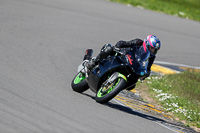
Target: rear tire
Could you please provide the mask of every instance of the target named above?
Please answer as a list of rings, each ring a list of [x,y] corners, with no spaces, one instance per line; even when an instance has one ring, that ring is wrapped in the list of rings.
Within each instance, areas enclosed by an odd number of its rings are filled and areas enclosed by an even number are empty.
[[[96,101],[97,102],[103,104],[101,103],[105,103],[109,101],[113,98],[122,90],[123,90],[126,84],[126,81],[122,78],[120,77],[115,80],[117,80],[115,84],[109,88],[107,93],[105,94],[102,93],[103,86],[102,88],[102,85],[98,91],[97,91],[95,99]]]
[[[74,78],[71,83],[71,86],[74,91],[81,93],[87,90],[89,87],[85,79],[85,74],[81,72],[79,72]]]

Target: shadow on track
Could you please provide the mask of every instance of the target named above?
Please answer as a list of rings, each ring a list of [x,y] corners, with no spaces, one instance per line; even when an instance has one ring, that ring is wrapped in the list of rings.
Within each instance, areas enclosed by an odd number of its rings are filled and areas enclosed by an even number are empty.
[[[114,109],[116,109],[132,115],[136,115],[145,119],[153,121],[161,124],[173,129],[174,127],[174,129],[178,129],[182,131],[182,132],[189,133],[187,132],[191,133],[195,133],[197,132],[193,129],[189,127],[187,127],[181,123],[180,122],[165,120],[161,118],[160,118],[150,115],[137,111],[135,111],[132,109],[128,107],[122,105],[109,102],[107,103],[103,104]]]
[[[134,115],[136,115],[149,120],[155,121],[166,122],[165,120],[159,118],[149,115],[138,112],[133,110],[129,107],[124,106],[119,104],[111,103],[113,102],[107,102],[109,103],[101,104],[107,106],[107,107],[111,107],[111,108],[119,110],[124,112],[127,113]],[[95,100],[95,97],[91,95],[86,93],[82,93],[82,94],[91,98],[94,100]]]
[[[196,131],[191,128],[184,126],[182,123],[174,121],[165,120],[161,118],[160,118],[150,115],[137,111],[134,110],[129,107],[124,106],[116,103],[112,103],[110,100],[110,102],[103,104],[100,105],[104,105],[111,108],[119,110],[132,115],[136,115],[145,119],[153,121],[169,127],[181,130],[182,131],[188,133],[186,132],[196,133]],[[86,93],[81,93],[84,95],[89,97],[94,100],[95,100],[95,97],[91,95]]]
[[[167,121],[164,120],[159,118],[149,115],[139,112],[135,111],[129,107],[124,106],[119,104],[116,104],[109,102],[105,104],[103,104],[114,109],[116,109],[124,112],[127,113],[134,115],[136,115],[143,118],[154,121],[165,122]]]

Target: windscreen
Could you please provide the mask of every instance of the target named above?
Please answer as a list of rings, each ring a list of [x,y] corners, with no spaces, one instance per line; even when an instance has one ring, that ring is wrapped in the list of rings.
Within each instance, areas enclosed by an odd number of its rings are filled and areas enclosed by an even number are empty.
[[[141,65],[142,65],[144,61],[148,60],[150,54],[148,50],[145,51],[143,46],[139,47],[136,47],[135,58],[137,62]]]
[[[146,74],[147,73],[147,69],[148,63],[149,62],[148,59],[150,55],[149,51],[144,49],[144,47],[142,46],[136,46],[133,50],[132,52],[128,52],[126,55],[127,62],[129,62],[130,66],[136,74],[141,75],[141,76]],[[132,57],[129,56],[131,55]]]

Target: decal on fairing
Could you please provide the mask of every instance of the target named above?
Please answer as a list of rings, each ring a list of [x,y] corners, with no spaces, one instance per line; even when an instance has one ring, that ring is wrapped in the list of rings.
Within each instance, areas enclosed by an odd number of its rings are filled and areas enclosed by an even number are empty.
[[[132,65],[132,63],[133,59],[131,59],[131,55],[127,54],[129,55],[126,55],[128,59],[130,64]]]

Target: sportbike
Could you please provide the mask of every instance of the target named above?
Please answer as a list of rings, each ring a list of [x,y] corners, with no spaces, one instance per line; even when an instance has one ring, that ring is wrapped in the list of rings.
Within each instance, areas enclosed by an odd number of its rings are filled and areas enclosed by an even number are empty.
[[[148,59],[150,55],[149,51],[145,50],[143,46],[137,46],[137,47],[126,49],[128,48],[118,49],[113,47],[113,51],[117,54],[108,57],[98,62],[97,65],[90,70],[86,67],[86,65],[92,58],[93,50],[91,49],[87,49],[84,56],[83,62],[79,65],[77,74],[74,78],[71,83],[72,89],[77,92],[81,93],[85,91],[90,88],[96,94],[95,98],[96,102],[101,103],[105,103],[112,99],[113,98],[121,91],[125,89],[126,89],[130,90],[134,85],[135,87],[135,82],[133,82],[133,79],[142,79],[147,73]]]

